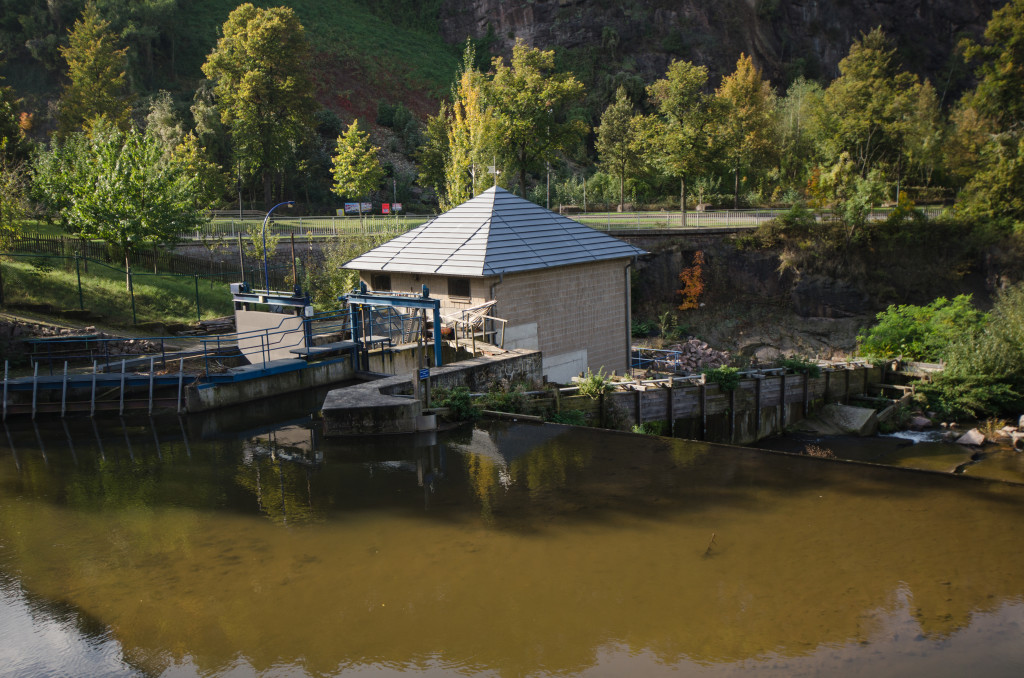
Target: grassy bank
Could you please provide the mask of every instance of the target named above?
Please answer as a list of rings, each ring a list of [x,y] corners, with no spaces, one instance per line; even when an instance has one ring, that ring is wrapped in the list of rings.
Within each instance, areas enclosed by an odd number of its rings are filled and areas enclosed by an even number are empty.
[[[50,260],[18,259],[0,259],[3,279],[3,299],[5,308],[25,308],[47,315],[70,311],[81,317],[86,310],[88,320],[111,326],[133,326],[132,297],[127,290],[124,271],[97,262],[89,262],[88,271],[81,270],[81,296],[77,275],[72,263],[69,268],[51,268],[45,264]],[[134,274],[133,281],[135,311],[134,320],[139,323],[156,322],[165,324],[194,323],[199,317],[204,319],[229,315],[232,311],[231,297],[227,284],[200,280],[198,284],[198,316],[196,280],[190,276]]]

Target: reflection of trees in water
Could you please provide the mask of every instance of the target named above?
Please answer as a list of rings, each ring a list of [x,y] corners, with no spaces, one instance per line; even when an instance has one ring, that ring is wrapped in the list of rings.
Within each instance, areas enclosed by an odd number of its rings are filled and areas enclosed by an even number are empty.
[[[274,522],[300,524],[322,520],[324,512],[314,505],[311,486],[312,471],[318,464],[317,457],[305,454],[297,448],[278,446],[272,435],[267,439],[254,439],[243,442],[243,455],[238,465],[235,477],[236,483],[254,495],[260,511]]]
[[[532,495],[565,487],[570,472],[584,469],[591,460],[591,451],[556,438],[535,449],[528,455],[515,459],[510,466],[510,475],[517,481],[525,480],[527,487]]]
[[[499,465],[490,457],[471,453],[466,456],[466,465],[471,485],[477,498],[481,504],[481,514],[487,525],[493,522],[493,503],[495,499],[496,489],[499,485]]]

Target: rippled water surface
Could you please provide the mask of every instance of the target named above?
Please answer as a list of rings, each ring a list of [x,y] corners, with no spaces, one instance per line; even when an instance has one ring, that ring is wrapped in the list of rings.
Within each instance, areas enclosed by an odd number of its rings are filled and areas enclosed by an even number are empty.
[[[93,424],[87,420],[7,425],[0,449],[0,676],[115,676],[662,675],[1013,676],[1024,675],[1024,540],[1019,538],[1024,488],[995,482],[851,465],[679,441],[546,425],[487,423],[430,438],[322,442],[308,420],[254,425],[197,419]]]

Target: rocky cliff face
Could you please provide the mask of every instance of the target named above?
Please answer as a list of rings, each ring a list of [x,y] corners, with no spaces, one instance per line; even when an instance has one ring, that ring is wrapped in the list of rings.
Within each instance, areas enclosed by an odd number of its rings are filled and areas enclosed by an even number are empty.
[[[586,52],[595,71],[633,73],[647,83],[663,74],[672,59],[685,59],[708,66],[715,86],[721,76],[732,72],[740,52],[750,54],[776,85],[783,86],[799,75],[828,80],[837,76],[837,62],[847,54],[852,41],[878,25],[895,41],[905,68],[932,79],[941,94],[948,86],[954,89],[967,72],[952,51],[961,36],[981,34],[993,10],[1005,4],[1005,0],[640,0],[629,2],[606,0],[445,0],[441,13],[442,32],[447,40],[458,43],[468,36],[489,40],[492,53],[508,55],[517,37],[543,49],[559,48],[571,54]]]

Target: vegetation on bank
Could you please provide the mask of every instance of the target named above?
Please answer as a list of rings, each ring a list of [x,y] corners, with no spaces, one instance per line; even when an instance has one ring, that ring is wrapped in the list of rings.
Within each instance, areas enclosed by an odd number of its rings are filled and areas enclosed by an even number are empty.
[[[877,315],[878,323],[859,334],[862,352],[879,359],[927,360],[944,363],[944,370],[918,388],[926,406],[944,418],[952,419],[993,415],[1015,416],[1024,410],[1024,283],[1019,283],[1000,292],[991,311],[983,313],[972,307],[968,296],[959,296],[952,300],[941,298],[925,306],[892,306]]]
[[[193,324],[198,318],[207,319],[229,315],[234,311],[227,284],[202,281],[197,286],[194,276],[178,276],[137,273],[132,276],[132,290],[134,294],[135,318],[138,323]],[[53,259],[45,258],[27,259],[19,258],[2,262],[4,305],[14,308],[29,308],[48,315],[79,311],[79,275],[72,264],[68,269],[55,264]],[[133,325],[132,297],[126,289],[124,271],[91,261],[87,272],[81,270],[82,307],[88,312],[87,319],[90,323],[125,327]],[[199,312],[197,317],[196,300],[197,287]]]

